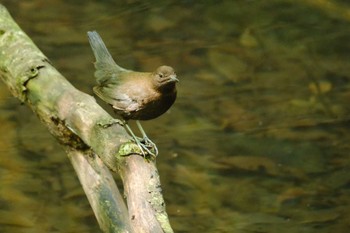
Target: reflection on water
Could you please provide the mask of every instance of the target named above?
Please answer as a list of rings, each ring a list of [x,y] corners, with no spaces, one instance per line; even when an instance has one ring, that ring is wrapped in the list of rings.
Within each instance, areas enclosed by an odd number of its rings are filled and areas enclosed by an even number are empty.
[[[160,118],[144,124],[149,135],[158,145],[160,152],[158,163],[169,215],[175,232],[347,232],[349,227],[349,146],[349,75],[350,5],[344,1],[288,1],[251,1],[243,0],[200,3],[193,1],[173,1],[146,3],[134,0],[101,2],[95,1],[6,1],[2,2],[7,6],[16,20],[63,74],[79,89],[92,94],[93,78],[93,58],[86,37],[86,31],[95,29],[101,34],[114,57],[123,67],[146,71],[164,64],[174,66],[180,79],[178,100],[172,110]],[[11,97],[3,83],[0,88],[0,153],[0,232],[96,232],[98,227],[74,173],[63,151],[49,135],[30,111]]]

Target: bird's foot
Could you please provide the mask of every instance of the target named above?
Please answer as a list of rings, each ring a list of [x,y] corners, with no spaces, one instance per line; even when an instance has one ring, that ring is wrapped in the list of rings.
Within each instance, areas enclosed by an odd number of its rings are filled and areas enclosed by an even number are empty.
[[[133,140],[120,144],[117,154],[115,156],[124,157],[128,156],[132,154],[136,154],[140,155],[146,159],[147,161],[154,160],[157,155],[157,150],[148,146],[147,146],[139,140],[137,142]]]
[[[154,158],[157,157],[158,153],[158,150],[156,144],[149,139],[145,133],[139,121],[136,121],[137,124],[143,136],[142,138],[136,136],[133,132],[125,120],[124,122],[124,126],[129,133],[133,140],[140,150],[144,158],[146,158],[150,156]]]
[[[148,138],[149,137],[144,137],[140,142],[150,151],[152,156],[156,157],[158,154],[158,149],[155,143]]]

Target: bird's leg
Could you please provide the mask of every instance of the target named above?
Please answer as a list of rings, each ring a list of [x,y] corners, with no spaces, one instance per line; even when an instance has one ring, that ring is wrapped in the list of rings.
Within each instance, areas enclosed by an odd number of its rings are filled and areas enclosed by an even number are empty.
[[[155,143],[149,139],[144,130],[139,120],[136,120],[136,123],[142,135],[144,143],[146,146],[147,147],[153,148],[155,152],[151,154],[155,156],[155,158],[158,154],[158,149]]]
[[[157,156],[158,152],[157,148],[156,150],[156,154],[155,154],[149,150],[145,144],[140,141],[144,140],[140,138],[135,135],[132,130],[129,126],[127,122],[125,120],[124,122],[124,126],[130,135],[134,140],[134,141],[137,145],[141,151],[142,154],[145,158],[146,156],[146,154],[151,154],[149,155]]]

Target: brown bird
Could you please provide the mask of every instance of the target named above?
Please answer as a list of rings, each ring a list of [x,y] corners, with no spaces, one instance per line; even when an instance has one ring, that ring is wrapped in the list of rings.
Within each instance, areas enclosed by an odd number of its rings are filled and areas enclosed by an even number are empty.
[[[139,121],[140,120],[148,120],[156,118],[166,112],[174,103],[177,95],[176,86],[177,79],[173,68],[169,66],[160,66],[153,72],[138,72],[125,69],[116,64],[106,47],[102,39],[96,31],[92,31],[87,33],[96,61],[94,64],[96,69],[95,76],[98,85],[93,88],[95,94],[104,101],[112,106],[115,113],[121,116],[124,120],[124,125],[141,150],[144,156],[148,153],[157,157],[158,150],[155,144],[148,138]],[[143,138],[137,138],[126,122],[130,119],[135,120]]]

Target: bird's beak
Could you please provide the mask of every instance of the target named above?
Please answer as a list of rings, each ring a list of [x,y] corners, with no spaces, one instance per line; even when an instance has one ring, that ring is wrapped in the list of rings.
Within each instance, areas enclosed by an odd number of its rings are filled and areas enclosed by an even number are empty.
[[[174,74],[170,76],[170,80],[177,82],[179,82],[179,80],[177,78],[176,74]]]

